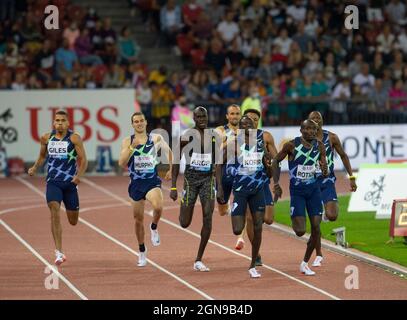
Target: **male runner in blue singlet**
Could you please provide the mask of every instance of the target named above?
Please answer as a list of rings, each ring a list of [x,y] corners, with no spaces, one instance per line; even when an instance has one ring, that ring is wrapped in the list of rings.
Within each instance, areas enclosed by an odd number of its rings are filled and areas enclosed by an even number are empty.
[[[131,118],[132,125],[134,129],[134,134],[123,139],[119,161],[120,167],[127,167],[130,174],[130,183],[128,188],[128,192],[131,199],[135,221],[135,231],[139,246],[139,257],[138,266],[142,267],[147,264],[147,250],[144,241],[144,212],[145,200],[149,201],[153,208],[153,218],[150,227],[152,245],[156,246],[160,245],[160,238],[157,230],[157,226],[163,210],[163,198],[161,188],[161,180],[158,175],[157,166],[159,163],[157,153],[160,149],[168,160],[170,165],[170,169],[166,174],[165,179],[169,180],[171,176],[172,154],[167,143],[161,135],[157,134],[146,134],[147,121],[143,113],[139,112],[135,112]]]
[[[354,192],[358,189],[355,180],[355,176],[353,176],[352,169],[349,158],[343,148],[339,138],[335,133],[322,129],[323,123],[323,119],[321,113],[317,111],[313,111],[309,115],[308,119],[314,121],[318,126],[316,138],[324,144],[326,152],[326,159],[329,173],[328,177],[324,178],[320,175],[320,184],[322,200],[325,211],[322,217],[322,221],[334,221],[338,218],[339,208],[335,186],[336,178],[334,172],[334,156],[335,152],[340,156],[344,166],[349,176],[350,192]],[[314,267],[321,267],[323,259],[321,247],[321,241],[319,240],[316,246],[316,253],[317,255],[312,265]]]
[[[46,193],[46,200],[51,213],[51,229],[56,248],[55,253],[55,264],[59,265],[66,261],[66,257],[62,250],[62,228],[60,220],[60,211],[61,201],[65,206],[68,219],[71,225],[77,225],[79,214],[79,201],[77,188],[81,178],[87,169],[87,160],[82,140],[78,133],[69,130],[68,114],[64,111],[57,111],[55,115],[53,123],[54,128],[51,133],[46,133],[41,136],[40,144],[41,144],[39,157],[34,164],[28,171],[29,176],[33,176],[37,170],[44,162],[47,157],[48,167]]]
[[[291,199],[290,208],[292,227],[298,237],[305,235],[306,227],[306,221],[305,210],[307,211],[311,225],[311,235],[307,244],[307,248],[302,262],[300,266],[301,273],[308,275],[313,275],[316,273],[308,267],[308,262],[317,243],[320,237],[320,225],[322,213],[322,200],[320,188],[317,176],[317,169],[321,167],[322,175],[327,176],[328,172],[325,149],[321,141],[316,140],[317,128],[316,123],[310,120],[304,120],[301,125],[301,136],[284,144],[283,148],[276,156],[272,164],[273,170],[273,178],[274,184],[278,186],[280,176],[279,163],[288,156],[290,181],[290,195]],[[281,195],[279,192],[275,194],[275,203]],[[281,188],[276,189],[281,191]]]
[[[265,204],[264,185],[271,174],[270,157],[264,145],[263,131],[255,129],[254,122],[247,116],[243,116],[239,123],[239,132],[237,138],[228,142],[228,146],[224,150],[223,154],[224,158],[223,164],[217,166],[217,176],[220,176],[223,166],[227,165],[234,168],[233,193],[234,197],[231,215],[233,231],[235,235],[240,235],[245,227],[246,221],[246,210],[248,205],[253,223],[252,260],[249,269],[250,277],[257,278],[261,276],[255,267],[256,261],[261,243],[262,226],[264,218]],[[220,192],[219,197],[221,200],[224,192]],[[230,154],[230,150],[235,151]]]

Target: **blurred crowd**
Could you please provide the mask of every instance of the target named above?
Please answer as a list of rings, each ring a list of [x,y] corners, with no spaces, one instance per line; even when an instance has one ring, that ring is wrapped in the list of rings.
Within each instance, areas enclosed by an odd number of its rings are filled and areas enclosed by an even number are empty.
[[[0,20],[0,89],[75,88],[135,88],[137,102],[150,119],[158,125],[167,123],[172,109],[180,101],[207,104],[218,108],[217,114],[221,114],[228,103],[241,103],[246,99],[261,100],[266,125],[297,124],[312,108],[321,111],[331,122],[346,123],[369,113],[371,123],[376,116],[395,115],[392,119],[404,120],[407,103],[407,23],[405,2],[398,0],[357,0],[353,1],[331,0],[187,0],[182,2],[173,0],[128,0],[132,14],[139,10],[147,31],[158,36],[157,46],[170,46],[174,54],[180,56],[183,62],[183,71],[169,73],[166,64],[153,71],[139,60],[140,49],[127,26],[119,34],[113,29],[109,18],[100,19],[94,9],[75,6],[67,0],[51,1],[23,1],[24,5],[10,7],[12,0],[2,0]],[[44,30],[38,12],[49,2],[63,8],[62,30],[58,33]],[[344,27],[345,7],[350,3],[359,8],[359,29],[349,30]]]

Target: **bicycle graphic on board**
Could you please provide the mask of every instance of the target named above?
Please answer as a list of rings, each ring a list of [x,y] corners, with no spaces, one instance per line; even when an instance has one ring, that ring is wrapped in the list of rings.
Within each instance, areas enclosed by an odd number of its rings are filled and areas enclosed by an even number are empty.
[[[380,204],[380,202],[382,195],[384,191],[384,183],[385,175],[381,175],[377,180],[373,180],[371,184],[373,190],[370,191],[365,194],[364,199],[366,201],[371,201],[374,206],[376,206]]]

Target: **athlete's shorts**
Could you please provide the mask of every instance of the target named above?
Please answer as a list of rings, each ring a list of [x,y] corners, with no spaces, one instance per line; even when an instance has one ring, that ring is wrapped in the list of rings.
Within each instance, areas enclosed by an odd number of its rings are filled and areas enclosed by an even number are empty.
[[[308,216],[322,215],[322,201],[320,187],[318,183],[314,183],[306,187],[296,188],[290,187],[290,213],[291,217],[300,216],[305,217],[305,209],[307,210]]]
[[[46,187],[46,199],[47,203],[52,202],[50,201],[55,201],[59,203],[63,202],[65,206],[66,210],[77,211],[79,210],[79,198],[78,196],[77,185],[71,182],[55,181],[48,181]]]
[[[265,204],[266,206],[270,206],[274,205],[272,194],[270,189],[270,185],[269,183],[265,183],[263,188],[264,190]]]
[[[214,177],[212,173],[208,174],[196,173],[186,172],[184,176],[184,186],[182,194],[181,206],[188,206],[195,205],[195,204],[199,194],[200,202],[202,203],[209,201],[213,201],[215,198],[215,181]]]
[[[222,205],[228,203],[232,191],[234,178],[233,176],[227,176],[223,175],[222,178],[222,186],[224,194],[224,201],[222,202],[221,203],[218,199],[217,202]]]
[[[132,180],[129,185],[128,189],[129,197],[135,201],[145,200],[148,192],[155,188],[161,188],[161,180],[157,177],[149,179],[142,179]]]
[[[324,179],[324,182],[321,182],[320,185],[321,194],[323,203],[325,204],[332,201],[338,201],[337,199],[337,195],[335,186],[335,182],[331,179]]]
[[[244,190],[236,191],[234,188],[233,192],[234,198],[233,202],[231,216],[242,216],[246,214],[247,205],[249,205],[250,210],[252,213],[261,212],[265,212],[265,194],[263,188],[259,188],[248,192]]]

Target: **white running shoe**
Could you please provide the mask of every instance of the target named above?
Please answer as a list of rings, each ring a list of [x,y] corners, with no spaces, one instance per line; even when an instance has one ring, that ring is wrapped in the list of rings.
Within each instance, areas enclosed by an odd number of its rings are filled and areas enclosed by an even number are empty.
[[[322,265],[323,257],[321,256],[316,256],[316,257],[313,263],[312,264],[313,267],[321,267]]]
[[[66,261],[66,256],[61,252],[57,250],[55,250],[55,252],[56,258],[54,263],[56,263],[54,264],[58,266],[60,265]]]
[[[159,246],[160,244],[160,237],[157,229],[153,230],[152,228],[151,230],[151,225],[150,223],[151,238],[151,242],[153,246]]]
[[[242,250],[244,247],[245,242],[243,238],[238,238],[237,243],[236,241],[235,249],[238,250]]]
[[[194,263],[194,267],[193,267],[195,271],[205,272],[209,272],[210,270],[209,268],[204,265],[201,261],[197,261]]]
[[[261,275],[256,268],[252,267],[254,268],[252,268],[248,270],[251,278],[260,278],[261,276]]]
[[[139,252],[138,266],[141,267],[142,267],[146,266],[147,262],[147,247],[144,252]]]
[[[322,215],[322,222],[324,222],[325,223],[330,221],[328,217],[327,218],[325,211]]]
[[[300,266],[300,271],[301,273],[307,275],[305,276],[310,276],[315,275],[315,272],[310,269],[308,265],[309,264],[303,261]]]

